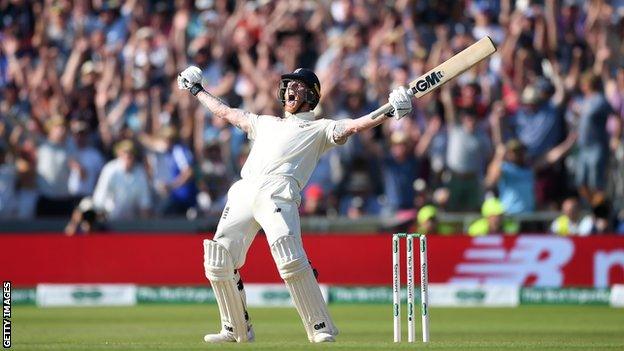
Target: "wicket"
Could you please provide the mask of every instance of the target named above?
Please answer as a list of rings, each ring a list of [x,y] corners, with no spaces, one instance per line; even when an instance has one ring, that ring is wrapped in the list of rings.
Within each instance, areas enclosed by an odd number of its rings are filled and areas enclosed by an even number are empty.
[[[421,305],[422,327],[422,338],[423,342],[429,342],[429,321],[428,298],[428,276],[426,236],[421,234],[398,233],[393,235],[392,241],[393,263],[393,314],[394,336],[394,342],[401,342],[401,296],[400,292],[401,288],[400,271],[400,238],[406,238],[406,260],[407,282],[407,310],[408,332],[408,342],[415,342],[414,299],[414,238],[419,238],[421,275]]]

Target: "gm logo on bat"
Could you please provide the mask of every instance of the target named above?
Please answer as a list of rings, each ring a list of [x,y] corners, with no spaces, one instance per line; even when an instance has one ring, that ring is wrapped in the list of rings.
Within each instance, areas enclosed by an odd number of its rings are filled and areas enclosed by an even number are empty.
[[[424,78],[417,81],[412,88],[412,92],[415,94],[418,92],[424,92],[437,85],[445,75],[442,71],[435,71],[430,74]]]

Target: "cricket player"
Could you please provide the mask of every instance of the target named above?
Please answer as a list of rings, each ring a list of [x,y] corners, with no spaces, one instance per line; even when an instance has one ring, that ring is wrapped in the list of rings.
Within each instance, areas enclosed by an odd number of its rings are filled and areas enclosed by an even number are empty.
[[[316,119],[312,111],[319,102],[321,94],[320,81],[311,70],[300,68],[289,74],[282,75],[279,90],[279,97],[285,109],[284,117],[260,115],[228,106],[218,98],[205,91],[201,85],[202,71],[192,65],[178,75],[178,88],[189,90],[215,117],[222,118],[245,132],[254,143],[241,172],[241,179],[228,190],[228,198],[213,240],[204,240],[204,263],[205,273],[212,286],[219,306],[222,328],[219,333],[205,335],[204,340],[210,343],[253,341],[255,336],[246,308],[245,292],[239,272],[245,261],[246,254],[258,230],[263,228],[279,273],[289,290],[310,342],[334,342],[338,331],[332,320],[303,247],[298,210],[301,189],[305,186],[321,155],[330,148],[345,143],[348,137],[356,133],[376,126],[393,116],[399,119],[412,112],[411,97],[406,89],[401,87],[392,91],[388,97],[394,111],[380,118],[363,117],[344,120]]]

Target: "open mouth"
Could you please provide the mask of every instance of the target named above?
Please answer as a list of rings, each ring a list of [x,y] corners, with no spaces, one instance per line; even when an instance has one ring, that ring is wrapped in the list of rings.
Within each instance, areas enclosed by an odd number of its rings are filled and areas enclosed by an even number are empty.
[[[290,91],[287,91],[286,94],[285,99],[286,97],[286,103],[290,106],[295,106],[297,103],[297,96],[294,92]]]

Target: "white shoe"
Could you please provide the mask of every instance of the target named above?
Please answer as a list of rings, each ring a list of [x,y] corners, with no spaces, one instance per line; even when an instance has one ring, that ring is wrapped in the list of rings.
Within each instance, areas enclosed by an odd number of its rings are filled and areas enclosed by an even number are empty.
[[[335,342],[335,336],[331,334],[327,333],[318,333],[313,335],[312,340],[313,343],[331,342]]]
[[[222,329],[220,333],[214,334],[208,334],[204,336],[204,341],[208,343],[218,343],[235,342],[237,341],[233,333],[223,330]],[[255,339],[255,334],[252,326],[248,328],[247,338],[248,336],[247,342],[253,342]]]

